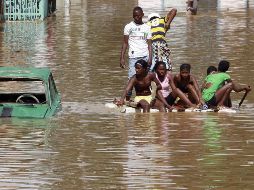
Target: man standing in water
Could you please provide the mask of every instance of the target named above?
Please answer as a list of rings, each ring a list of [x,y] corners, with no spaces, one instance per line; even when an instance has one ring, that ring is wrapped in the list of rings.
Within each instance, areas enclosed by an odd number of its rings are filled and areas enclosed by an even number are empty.
[[[124,28],[124,36],[122,48],[121,50],[120,65],[121,68],[126,68],[125,57],[125,53],[128,47],[129,49],[128,53],[129,57],[129,64],[128,79],[130,79],[134,74],[135,76],[135,64],[138,60],[142,59],[147,61],[148,62],[148,66],[150,67],[152,62],[152,56],[151,35],[150,26],[146,25],[148,24],[143,23],[142,19],[144,15],[142,8],[137,6],[133,10],[133,18],[134,20],[127,24]],[[132,90],[131,89],[126,96],[126,100],[129,101],[132,93],[131,94]]]

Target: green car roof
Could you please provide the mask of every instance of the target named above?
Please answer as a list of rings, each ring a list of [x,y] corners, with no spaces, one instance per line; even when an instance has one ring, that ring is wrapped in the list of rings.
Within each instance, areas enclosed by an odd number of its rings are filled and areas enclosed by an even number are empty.
[[[17,86],[22,88],[23,84],[27,84],[33,88],[34,86],[30,84],[38,84],[37,81],[40,81],[39,84],[42,84],[46,91],[40,92],[30,92],[26,87],[21,93],[14,85],[13,91],[7,93],[2,90],[0,93],[0,117],[16,117],[39,118],[44,118],[52,116],[61,108],[61,98],[56,88],[53,77],[49,68],[45,67],[41,68],[35,67],[17,67],[15,66],[11,67],[0,67],[0,76],[1,88],[4,87],[5,81],[7,84],[7,89],[12,89],[12,86],[8,86],[12,80],[15,84],[22,84]],[[39,100],[31,103],[25,99],[29,97],[34,97]],[[17,101],[24,97],[23,101]]]
[[[44,68],[28,67],[0,67],[0,78],[26,78],[37,79],[45,81],[47,81],[50,74],[51,73],[49,68],[45,67]]]

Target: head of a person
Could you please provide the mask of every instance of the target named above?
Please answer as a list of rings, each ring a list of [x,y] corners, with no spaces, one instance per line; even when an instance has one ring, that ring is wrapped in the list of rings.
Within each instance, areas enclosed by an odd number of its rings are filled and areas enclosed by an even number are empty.
[[[154,20],[152,19],[160,18],[160,15],[157,13],[152,13],[148,15],[148,20],[150,21]]]
[[[166,74],[167,73],[166,66],[165,62],[161,61],[157,61],[154,67],[154,71],[156,72],[159,77],[164,77]]]
[[[143,23],[142,19],[144,15],[142,8],[138,6],[136,6],[135,8],[134,6],[133,13],[133,18],[135,23],[138,24],[142,24]]]
[[[190,75],[191,65],[189,64],[185,63],[181,65],[180,68],[180,76],[183,78],[188,78]]]
[[[217,68],[214,66],[209,66],[207,69],[207,75],[214,73],[212,72],[217,72]]]
[[[135,64],[135,66],[136,74],[139,75],[144,73],[147,72],[148,68],[148,64],[147,61],[146,61],[142,59],[138,60]]]
[[[225,60],[221,60],[218,65],[218,71],[221,72],[225,72],[229,69],[230,63],[229,62]]]

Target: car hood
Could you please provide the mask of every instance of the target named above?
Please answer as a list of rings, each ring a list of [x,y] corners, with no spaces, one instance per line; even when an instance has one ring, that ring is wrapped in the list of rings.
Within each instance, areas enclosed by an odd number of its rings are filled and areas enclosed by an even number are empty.
[[[39,118],[44,118],[46,115],[49,108],[50,107],[46,104],[0,104],[0,117],[14,117]]]

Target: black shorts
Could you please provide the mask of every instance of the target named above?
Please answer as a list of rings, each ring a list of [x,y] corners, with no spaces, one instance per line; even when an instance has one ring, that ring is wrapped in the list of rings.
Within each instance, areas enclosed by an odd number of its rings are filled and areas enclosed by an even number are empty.
[[[177,84],[177,86],[182,92],[186,94],[187,93],[189,93],[188,85],[194,85],[192,81],[190,81],[187,85],[183,85],[180,83]]]
[[[181,87],[179,88],[184,94],[185,92],[185,94],[189,92],[187,88],[188,87]]]
[[[165,98],[168,104],[172,106],[174,103],[176,99],[176,97],[175,99],[172,95],[172,93],[171,93]]]
[[[214,95],[210,100],[205,103],[209,106],[207,107],[216,106],[217,106],[216,99],[216,98]]]

